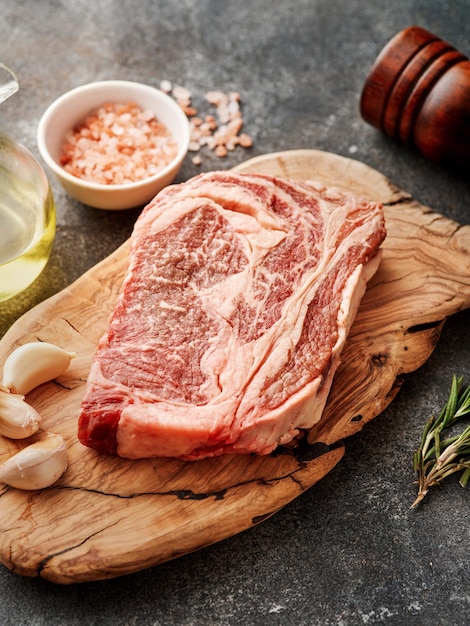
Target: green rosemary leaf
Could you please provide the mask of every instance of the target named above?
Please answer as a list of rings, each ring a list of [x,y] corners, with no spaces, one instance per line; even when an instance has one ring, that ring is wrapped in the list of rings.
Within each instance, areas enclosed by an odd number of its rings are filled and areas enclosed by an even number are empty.
[[[442,482],[446,477],[457,472],[462,472],[459,482],[462,487],[466,486],[470,480],[470,424],[459,434],[448,437],[442,439],[442,433],[451,427],[460,419],[470,414],[470,385],[462,391],[464,377],[453,376],[447,402],[440,412],[437,418],[431,417],[426,423],[423,431],[419,448],[413,452],[413,468],[418,476],[418,495],[411,508],[418,505],[428,493],[429,488]]]
[[[458,395],[460,387],[462,382],[462,378],[457,379],[455,376],[453,376],[451,385],[451,389],[449,397],[447,402],[443,410],[443,418],[442,422],[443,428],[449,427],[456,412],[458,403]]]
[[[460,400],[459,406],[455,414],[455,419],[458,419],[466,415],[470,415],[470,384],[462,394]]]
[[[422,455],[421,450],[415,450],[413,454],[413,468],[416,473],[419,469],[422,465]]]
[[[461,486],[465,488],[467,486],[468,482],[470,479],[470,465],[468,468],[464,470],[460,478],[459,482]]]

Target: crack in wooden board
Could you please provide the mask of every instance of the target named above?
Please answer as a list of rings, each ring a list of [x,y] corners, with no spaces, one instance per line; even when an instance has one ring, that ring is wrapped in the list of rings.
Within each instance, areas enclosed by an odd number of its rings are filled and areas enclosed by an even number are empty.
[[[25,314],[0,341],[0,362],[16,346],[30,340],[49,340],[77,353],[67,374],[31,392],[27,399],[42,413],[45,429],[63,434],[68,443],[69,468],[54,487],[33,493],[6,488],[0,492],[0,558],[7,567],[25,576],[39,576],[61,584],[104,579],[127,574],[197,550],[262,522],[324,477],[344,456],[343,439],[357,432],[393,400],[406,373],[416,370],[429,356],[437,343],[445,318],[470,306],[470,227],[456,224],[416,202],[410,195],[391,184],[383,175],[359,162],[323,152],[302,150],[256,157],[236,169],[284,176],[301,180],[313,178],[384,203],[388,231],[381,268],[369,285],[344,350],[322,420],[295,449],[282,449],[267,457],[222,457],[191,463],[170,459],[128,460],[102,456],[80,445],[76,436],[76,421],[90,362],[119,290],[127,259],[128,241],[70,286]],[[0,440],[0,461],[26,443]]]
[[[137,562],[146,567],[204,547],[233,534],[233,524],[235,519],[238,532],[249,528],[267,514],[271,515],[307,489],[337,463],[345,450],[341,446],[300,466],[289,461],[290,471],[277,464],[278,474],[266,478],[267,468],[253,467],[252,479],[233,483],[224,494],[223,503],[216,497],[200,499],[180,498],[171,490],[159,493],[128,494],[125,498],[121,494],[110,501],[112,494],[80,488],[71,489],[63,485],[29,495],[12,489],[7,492],[8,498],[1,510],[8,509],[10,518],[14,516],[23,521],[19,528],[13,528],[17,539],[9,556],[15,572],[30,576],[40,575],[56,582],[76,582],[96,577],[107,578],[133,571]],[[33,521],[42,531],[42,541],[30,541],[30,534],[35,532]],[[54,509],[54,526],[43,526],[50,516],[45,507]],[[115,559],[115,551],[122,543],[128,547],[120,559]],[[159,533],[149,533],[149,528],[158,528]],[[81,515],[71,515],[71,511],[82,511]],[[0,516],[0,525],[5,523]]]

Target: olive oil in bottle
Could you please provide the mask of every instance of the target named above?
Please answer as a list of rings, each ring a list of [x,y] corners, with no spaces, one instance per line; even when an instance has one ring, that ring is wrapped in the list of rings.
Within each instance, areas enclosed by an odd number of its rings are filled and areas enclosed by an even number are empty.
[[[21,292],[37,278],[47,263],[55,234],[55,206],[51,190],[46,175],[37,161],[25,148],[3,133],[0,133],[0,302],[8,299]]]

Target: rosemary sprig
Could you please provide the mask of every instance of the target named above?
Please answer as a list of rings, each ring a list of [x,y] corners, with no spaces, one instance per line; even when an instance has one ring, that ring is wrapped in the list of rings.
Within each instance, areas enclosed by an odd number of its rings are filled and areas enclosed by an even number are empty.
[[[418,475],[418,495],[411,508],[418,505],[426,495],[430,487],[438,484],[446,477],[457,472],[462,472],[459,481],[462,487],[466,486],[470,479],[470,424],[458,435],[446,438],[442,438],[443,431],[447,430],[457,421],[465,416],[470,415],[470,385],[462,391],[464,377],[453,376],[448,400],[437,418],[431,417],[427,422],[423,431],[420,446],[413,455],[413,466]]]

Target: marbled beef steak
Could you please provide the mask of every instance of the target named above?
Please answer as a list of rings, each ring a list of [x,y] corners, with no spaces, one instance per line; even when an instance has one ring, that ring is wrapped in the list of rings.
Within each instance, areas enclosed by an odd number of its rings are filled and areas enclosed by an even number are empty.
[[[79,419],[79,441],[102,452],[129,458],[168,456],[191,460],[222,454],[268,453],[319,421],[343,346],[368,281],[378,267],[385,230],[382,206],[318,184],[295,182],[268,176],[227,172],[203,173],[183,184],[166,188],[144,209],[134,228],[126,277],[106,334],[102,337],[93,360]]]

